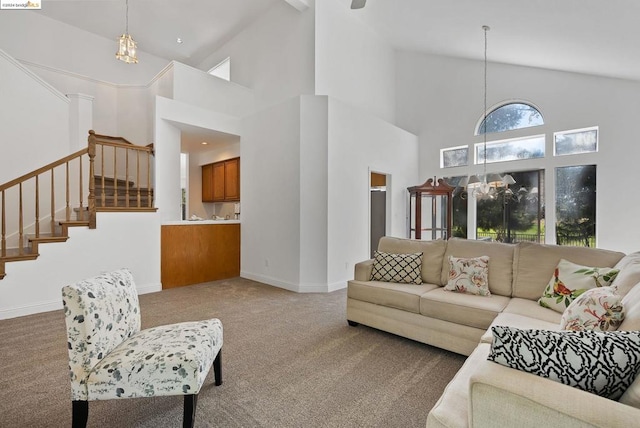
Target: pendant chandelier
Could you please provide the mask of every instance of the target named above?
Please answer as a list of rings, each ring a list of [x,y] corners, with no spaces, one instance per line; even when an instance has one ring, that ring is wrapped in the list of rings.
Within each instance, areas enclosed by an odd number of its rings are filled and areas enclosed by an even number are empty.
[[[487,139],[486,135],[487,125],[487,62],[487,33],[491,28],[485,24],[482,28],[484,32],[484,112],[482,124],[483,142],[483,175],[471,174],[466,181],[466,189],[472,196],[479,200],[488,199],[495,199],[498,195],[498,188],[507,187],[512,184],[515,184],[515,180],[511,175],[507,174],[503,177],[496,173],[487,174],[486,168],[487,160]]]
[[[125,33],[121,35],[118,41],[118,51],[116,54],[116,58],[127,63],[139,63],[136,55],[136,43],[131,36],[128,31],[128,12],[129,14],[128,0],[126,0],[126,22]]]

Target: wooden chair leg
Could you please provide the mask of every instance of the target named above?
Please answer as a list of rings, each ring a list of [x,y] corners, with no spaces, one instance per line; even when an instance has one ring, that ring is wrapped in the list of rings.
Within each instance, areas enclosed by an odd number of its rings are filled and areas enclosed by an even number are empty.
[[[193,394],[191,395],[184,395],[184,407],[183,424],[183,428],[193,428],[194,426],[196,410],[198,394]]]
[[[215,385],[218,386],[222,384],[223,383],[222,376],[222,370],[221,359],[222,349],[220,349],[215,359],[214,360],[213,365],[215,381]]]
[[[72,403],[72,428],[86,428],[88,417],[88,401],[73,400]]]

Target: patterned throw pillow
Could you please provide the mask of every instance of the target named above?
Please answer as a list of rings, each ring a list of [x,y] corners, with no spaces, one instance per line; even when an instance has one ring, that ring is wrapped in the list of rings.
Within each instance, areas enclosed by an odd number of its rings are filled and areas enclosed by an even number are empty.
[[[382,281],[399,283],[422,284],[421,272],[422,264],[422,253],[398,254],[387,253],[375,251],[373,267],[370,280],[377,281]]]
[[[544,291],[542,296],[538,301],[541,306],[552,309],[561,313],[569,306],[574,299],[589,289],[598,287],[609,286],[619,272],[619,269],[589,267],[578,265],[563,259],[561,259],[556,268],[553,275]]]
[[[489,256],[484,256],[473,258],[460,258],[449,255],[449,274],[448,281],[444,288],[445,290],[484,296],[490,296],[488,281],[488,270]]]
[[[488,360],[512,368],[530,373],[614,400],[618,399],[631,384],[640,369],[640,331],[622,331],[606,332],[584,331],[575,332],[571,331],[521,330],[508,327],[496,326],[492,328],[494,338]]]
[[[574,300],[564,312],[561,319],[561,328],[565,330],[582,331],[580,330],[610,331],[617,330],[624,319],[625,312],[622,303],[622,297],[617,294],[612,287],[601,287],[588,290]]]

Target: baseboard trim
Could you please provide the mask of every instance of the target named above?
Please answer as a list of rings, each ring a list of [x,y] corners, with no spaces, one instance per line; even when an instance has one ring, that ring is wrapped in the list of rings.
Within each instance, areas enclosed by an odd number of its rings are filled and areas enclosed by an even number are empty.
[[[313,283],[307,284],[297,284],[286,282],[270,277],[245,271],[241,271],[240,276],[243,278],[248,279],[291,291],[299,293],[326,293],[346,288],[346,281],[340,281],[330,284]]]
[[[50,311],[61,310],[63,307],[61,299],[57,300],[27,305],[14,308],[4,309],[0,309],[0,320],[8,319],[31,315]],[[161,291],[162,287],[161,283],[155,283],[141,286],[137,286],[138,294],[146,294]]]
[[[46,312],[62,309],[62,300],[55,300],[57,301],[43,302],[30,305],[7,309],[0,310],[0,320],[14,318]]]

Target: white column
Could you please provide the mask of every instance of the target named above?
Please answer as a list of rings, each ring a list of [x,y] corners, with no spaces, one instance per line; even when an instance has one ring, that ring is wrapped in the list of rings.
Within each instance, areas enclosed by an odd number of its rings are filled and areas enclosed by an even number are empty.
[[[88,131],[93,128],[93,103],[94,97],[89,95],[79,93],[77,94],[65,94],[70,101],[69,108],[69,125],[70,147],[71,152],[77,151],[87,146]]]

